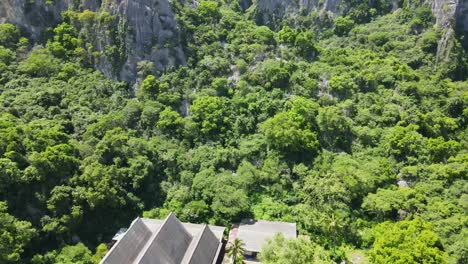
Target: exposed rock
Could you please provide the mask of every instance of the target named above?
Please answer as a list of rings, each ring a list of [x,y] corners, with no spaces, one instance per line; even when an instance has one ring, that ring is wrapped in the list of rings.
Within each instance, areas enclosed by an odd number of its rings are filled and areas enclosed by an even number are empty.
[[[87,9],[100,13],[106,11],[118,18],[115,25],[110,26],[97,23],[85,33],[93,35],[88,37],[94,40],[92,49],[102,54],[95,60],[95,66],[109,77],[134,83],[136,79],[136,66],[139,61],[145,60],[153,62],[155,72],[169,67],[186,64],[186,60],[179,37],[179,29],[169,0],[115,0],[111,1],[93,0],[55,0],[49,5],[46,0],[1,0],[0,5],[0,23],[9,22],[20,26],[35,42],[40,42],[45,28],[52,27],[61,21],[61,12],[68,10],[82,10]],[[314,11],[318,11],[337,16],[343,13],[347,7],[347,2],[340,0],[256,0],[239,0],[239,4],[244,10],[255,4],[255,16],[258,23],[273,26],[286,17],[293,17],[307,14]],[[437,61],[449,58],[452,40],[455,32],[465,35],[465,43],[468,47],[468,0],[426,0],[432,5],[432,9],[437,21],[437,26],[445,31],[439,43]],[[400,1],[396,0],[391,0],[392,10],[397,9]],[[109,46],[119,50],[109,53]],[[117,32],[112,37],[108,32],[113,30]],[[196,5],[196,1],[187,1],[192,3]]]
[[[403,220],[407,218],[409,215],[409,214],[406,210],[400,209],[398,211],[398,218],[399,220]]]
[[[100,13],[107,11],[118,19],[111,25],[105,25],[98,22],[84,32],[87,38],[94,40],[93,50],[103,54],[95,61],[95,66],[108,77],[133,83],[136,79],[136,67],[138,62],[144,60],[153,62],[154,71],[182,64],[186,62],[179,38],[179,29],[170,2],[166,0],[116,0],[112,1],[90,0],[77,1],[73,0],[56,0],[51,4],[47,4],[46,0],[37,0],[32,2],[28,0],[1,0],[0,5],[0,23],[8,22],[20,26],[35,42],[40,42],[45,29],[61,22],[61,12],[68,10],[81,10],[88,9]],[[117,48],[118,52],[109,53],[109,47]],[[116,32],[112,36],[109,32]]]
[[[243,11],[247,10],[250,6],[252,6],[253,3],[252,0],[239,0],[239,2],[238,0],[239,4]]]
[[[407,181],[403,180],[399,180],[398,183],[397,183],[400,188],[405,188],[409,187],[409,185]]]
[[[459,0],[457,5],[456,7],[455,18],[456,16],[455,24],[455,28],[456,30],[459,34],[464,36],[464,43],[465,49],[468,49],[468,0]]]
[[[432,4],[432,11],[433,13],[436,18],[436,22],[437,26],[444,29],[448,28],[452,26],[454,21],[455,15],[459,0],[430,0],[432,1],[428,1]]]
[[[121,80],[131,81],[136,78],[136,69],[137,63],[144,60],[153,62],[154,70],[162,70],[167,67],[170,67],[186,63],[185,58],[180,42],[178,25],[175,19],[175,15],[168,0],[119,0],[111,3],[104,8],[114,15],[117,15],[120,19],[120,23],[124,28],[125,33],[123,37],[124,39],[122,48],[124,52],[124,61],[120,68],[119,76]],[[108,62],[104,59],[104,63],[100,63],[101,68],[108,66]]]
[[[309,13],[313,11],[329,11],[333,13],[341,13],[340,6],[342,0],[273,0],[257,0],[256,5],[256,18],[258,23],[269,25],[271,26],[282,20],[284,17],[289,16],[304,15]]]
[[[438,44],[435,68],[440,61],[448,60],[453,46],[453,39],[457,30],[460,35],[464,35],[465,49],[468,45],[467,39],[468,35],[468,0],[431,0],[427,2],[432,3],[432,11],[436,19],[436,26],[443,30],[443,34]]]
[[[31,38],[36,41],[40,39],[45,28],[50,27],[57,23],[61,18],[60,13],[68,9],[73,0],[56,1],[52,4],[47,4],[45,0],[27,1],[29,0],[2,0],[0,3],[0,22],[2,23],[9,22],[20,26],[26,33],[30,34]]]

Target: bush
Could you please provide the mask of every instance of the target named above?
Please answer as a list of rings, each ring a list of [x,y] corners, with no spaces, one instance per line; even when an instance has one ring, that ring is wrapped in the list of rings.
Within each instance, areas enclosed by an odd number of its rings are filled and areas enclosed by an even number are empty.
[[[335,27],[334,31],[336,35],[341,36],[345,36],[351,31],[355,24],[353,20],[348,17],[338,17],[335,21]]]
[[[386,43],[387,43],[389,39],[387,33],[383,32],[377,32],[370,34],[368,37],[369,42],[370,42],[378,46],[382,46]]]
[[[423,51],[430,53],[436,53],[438,45],[439,37],[437,33],[433,31],[427,31],[422,35],[421,42],[421,47]]]
[[[196,10],[200,21],[205,22],[213,22],[218,20],[221,18],[221,14],[219,8],[218,3],[214,1],[202,1],[198,6]]]
[[[260,26],[255,29],[254,34],[255,42],[257,43],[269,45],[274,44],[275,41],[274,36],[274,32],[269,29],[268,27],[264,26]]]
[[[280,43],[285,44],[294,45],[298,33],[296,30],[292,29],[288,26],[284,26],[278,33],[278,38],[280,42]]]
[[[42,48],[35,48],[26,60],[22,61],[18,67],[19,71],[27,74],[34,77],[45,77],[50,76],[58,72],[60,68],[60,61],[51,54],[49,50]]]
[[[15,46],[18,42],[20,38],[20,33],[19,29],[15,26],[11,24],[0,24],[0,46],[4,46],[8,48],[14,48]]]
[[[0,47],[0,61],[1,63],[8,64],[12,62],[15,58],[15,53],[8,49],[1,46]]]
[[[315,45],[315,35],[313,32],[307,31],[306,32],[302,32],[298,34],[295,41],[295,45],[301,54],[303,56],[308,57],[312,55],[315,51],[316,53],[317,49]]]

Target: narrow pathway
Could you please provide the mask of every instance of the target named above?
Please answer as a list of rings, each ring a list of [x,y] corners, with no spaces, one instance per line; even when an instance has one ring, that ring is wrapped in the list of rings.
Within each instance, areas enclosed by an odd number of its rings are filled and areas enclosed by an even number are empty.
[[[230,245],[235,239],[237,237],[238,233],[239,224],[234,224],[231,228],[229,234],[228,240],[226,246],[226,252],[227,250],[227,249]],[[223,262],[221,263],[226,264],[230,264],[232,263],[232,259],[225,254],[224,257]]]

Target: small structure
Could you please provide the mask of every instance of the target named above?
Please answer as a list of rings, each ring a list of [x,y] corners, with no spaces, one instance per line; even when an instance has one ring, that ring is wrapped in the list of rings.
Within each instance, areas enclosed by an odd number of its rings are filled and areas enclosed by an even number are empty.
[[[138,218],[133,221],[127,231],[119,230],[119,232],[114,238],[116,242],[102,260],[101,264],[181,264],[216,264],[223,245],[223,235],[225,228],[216,226],[186,223],[181,223],[172,212],[170,213],[165,220],[147,219]]]
[[[245,219],[238,224],[234,225],[230,232],[229,241],[230,242],[237,238],[243,241],[245,245],[244,247],[245,253],[245,260],[252,261],[257,261],[257,254],[261,252],[262,247],[266,244],[267,240],[271,238],[276,234],[279,233],[283,234],[285,238],[297,238],[297,231],[295,223],[276,222],[261,220]]]

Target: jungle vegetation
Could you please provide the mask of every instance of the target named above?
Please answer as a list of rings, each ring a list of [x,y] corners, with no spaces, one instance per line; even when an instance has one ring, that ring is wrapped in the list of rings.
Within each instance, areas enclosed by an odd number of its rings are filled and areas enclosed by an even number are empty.
[[[97,54],[90,53],[88,39],[81,29],[83,19],[89,23],[107,14],[91,14],[87,11],[64,14],[64,22],[51,29],[43,43],[33,43],[15,25],[0,24],[0,263],[97,263],[106,251],[105,245],[119,228],[127,226],[137,216],[162,218],[172,211],[183,221],[227,226],[246,217],[297,223],[299,233],[310,238],[291,241],[280,236],[271,240],[260,257],[266,263],[332,263],[350,259],[358,251],[369,263],[468,263],[468,129],[468,59],[459,39],[454,36],[449,58],[438,60],[438,41],[444,32],[437,28],[429,6],[420,4],[390,11],[385,0],[378,7],[369,8],[368,1],[353,0],[353,8],[339,17],[324,16],[314,12],[294,20],[284,20],[275,28],[257,24],[252,13],[241,9],[237,1],[203,1],[195,8],[174,1],[188,64],[156,73],[146,70],[152,62],[142,62],[136,86],[108,78],[91,67]]]

